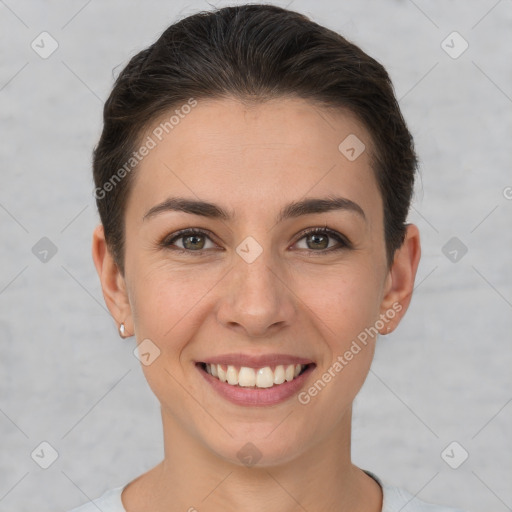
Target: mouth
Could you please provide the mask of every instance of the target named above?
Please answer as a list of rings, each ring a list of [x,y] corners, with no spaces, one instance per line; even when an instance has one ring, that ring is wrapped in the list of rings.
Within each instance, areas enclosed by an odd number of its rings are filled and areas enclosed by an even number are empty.
[[[302,389],[306,384],[316,364],[308,360],[291,357],[276,357],[272,356],[257,358],[249,358],[236,355],[229,355],[215,358],[208,361],[196,362],[195,366],[205,380],[218,395],[232,403],[244,406],[266,406],[279,404],[288,400]]]
[[[202,370],[221,382],[226,383],[231,386],[235,386],[247,388],[257,388],[264,389],[279,386],[286,382],[290,382],[302,375],[312,364],[295,364],[268,366],[257,368],[250,367],[211,363],[205,363],[203,362],[198,364]]]

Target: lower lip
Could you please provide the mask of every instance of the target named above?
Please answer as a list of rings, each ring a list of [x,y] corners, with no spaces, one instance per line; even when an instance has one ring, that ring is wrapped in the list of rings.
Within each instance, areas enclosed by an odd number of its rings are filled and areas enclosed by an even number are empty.
[[[309,375],[313,370],[315,366],[314,364],[309,365],[304,372],[291,381],[287,382],[268,388],[245,387],[235,386],[223,382],[207,373],[200,364],[196,364],[196,368],[210,385],[223,397],[229,401],[237,405],[248,406],[263,406],[279,404],[285,401],[298,392],[304,385]]]

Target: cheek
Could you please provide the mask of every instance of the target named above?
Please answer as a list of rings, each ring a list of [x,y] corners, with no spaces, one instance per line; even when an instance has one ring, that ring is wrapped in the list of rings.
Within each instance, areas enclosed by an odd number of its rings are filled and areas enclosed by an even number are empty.
[[[136,336],[139,342],[146,338],[153,340],[162,349],[179,352],[206,320],[212,309],[212,297],[222,301],[222,288],[227,286],[230,278],[225,269],[215,269],[208,265],[185,268],[170,268],[168,263],[156,265],[146,272],[131,275],[137,276],[132,291],[134,297],[132,310],[136,327]],[[286,276],[291,292],[278,299],[293,302],[298,316],[291,321],[298,324],[313,323],[331,347],[331,351],[342,350],[347,341],[355,337],[379,317],[379,294],[378,279],[373,265],[356,265],[347,263],[333,266],[300,266]]]
[[[133,312],[137,343],[149,338],[158,348],[158,357],[148,365],[141,366],[149,386],[162,405],[169,410],[192,409],[197,405],[183,389],[180,383],[184,382],[192,363],[184,355],[191,339],[196,336],[206,316],[207,292],[220,280],[213,277],[214,272],[176,271],[159,265],[139,276],[133,289],[136,307]],[[202,397],[198,394],[196,398],[202,401]]]
[[[328,270],[308,275],[304,274],[297,283],[298,294],[306,305],[314,314],[311,318],[318,318],[320,326],[333,350],[342,349],[348,341],[355,337],[368,326],[373,324],[378,319],[380,290],[377,277],[374,270],[370,266],[358,265],[341,265]]]
[[[311,318],[316,318],[316,330],[320,332],[323,356],[315,380],[298,397],[299,401],[312,416],[320,415],[326,424],[334,424],[340,421],[350,406],[365,381],[373,359],[376,337],[371,328],[379,317],[379,292],[377,276],[370,266],[350,266],[323,279],[315,279],[316,286],[312,288],[307,305],[315,314],[309,314]],[[314,435],[322,435],[322,425],[316,425],[317,431]]]
[[[222,276],[204,266],[203,271],[196,269],[171,269],[168,264],[158,264],[146,272],[137,274],[133,291],[136,298],[133,302],[135,306],[133,312],[138,341],[148,337],[161,348],[167,350],[180,351],[194,334],[200,324],[207,298],[207,294],[217,286],[222,286],[221,280]]]

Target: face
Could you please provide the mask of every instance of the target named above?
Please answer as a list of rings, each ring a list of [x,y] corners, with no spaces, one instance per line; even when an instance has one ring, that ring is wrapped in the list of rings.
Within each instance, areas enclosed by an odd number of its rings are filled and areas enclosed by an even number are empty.
[[[419,254],[408,252],[394,274],[387,267],[384,234],[383,204],[370,163],[371,138],[354,116],[341,110],[327,111],[300,99],[280,99],[248,107],[235,99],[201,100],[160,142],[143,159],[136,171],[126,210],[125,275],[117,277],[127,303],[117,296],[111,310],[143,346],[143,370],[150,386],[161,404],[164,424],[196,441],[218,457],[240,464],[240,448],[250,441],[261,454],[261,464],[273,464],[293,459],[347,425],[353,399],[364,382],[372,360],[377,331],[384,333],[394,329],[406,309]],[[145,135],[158,133],[159,119]],[[340,144],[348,137],[356,152]],[[365,145],[364,151],[354,159],[362,146],[353,146],[357,139]],[[210,205],[178,202],[176,198]]]

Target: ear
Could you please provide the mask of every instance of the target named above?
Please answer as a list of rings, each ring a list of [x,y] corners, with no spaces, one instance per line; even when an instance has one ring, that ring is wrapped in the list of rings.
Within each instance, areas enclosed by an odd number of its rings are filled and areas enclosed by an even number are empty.
[[[119,329],[120,324],[124,323],[127,336],[134,332],[133,327],[132,314],[125,280],[121,273],[110,252],[106,242],[103,225],[99,224],[95,229],[93,233],[92,246],[92,255],[97,272],[100,280],[104,298],[106,304]]]
[[[406,228],[406,233],[404,241],[402,245],[395,253],[393,263],[386,278],[385,288],[380,310],[381,318],[386,318],[385,326],[379,330],[380,334],[388,334],[395,330],[407,310],[411,300],[414,287],[415,278],[421,255],[420,237],[418,228],[413,224],[408,224]]]

